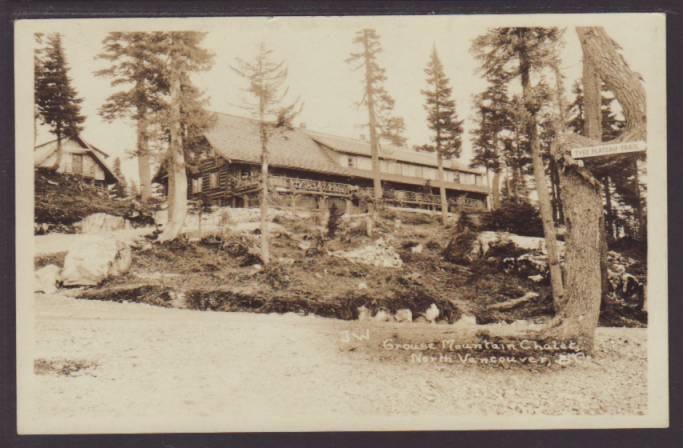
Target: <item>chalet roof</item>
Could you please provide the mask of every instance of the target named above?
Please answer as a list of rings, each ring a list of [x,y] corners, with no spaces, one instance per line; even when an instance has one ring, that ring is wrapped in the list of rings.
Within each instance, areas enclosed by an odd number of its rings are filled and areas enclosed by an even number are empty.
[[[108,159],[109,154],[86,141],[81,137],[79,136],[74,138],[66,137],[63,139],[69,139],[74,141],[78,143],[81,147],[93,150],[103,157]],[[57,139],[51,140],[36,146],[35,147],[36,150],[40,148],[57,142]]]
[[[269,163],[274,166],[296,168],[325,173],[351,176],[350,170],[335,163],[320,146],[315,143],[307,134],[300,129],[279,129],[271,137],[268,147],[270,152]],[[260,163],[261,146],[260,142],[258,122],[253,119],[220,113],[216,113],[216,121],[213,127],[205,133],[205,137],[217,154],[229,160],[233,159],[248,162]]]
[[[306,131],[315,141],[335,151],[351,154],[367,156],[371,157],[371,150],[370,143],[366,141],[345,137],[337,136],[319,132],[311,131]],[[382,144],[380,147],[380,159],[400,161],[432,167],[437,167],[437,159],[435,153],[420,152],[405,148],[392,145]],[[444,167],[447,169],[457,170],[463,172],[480,174],[479,170],[470,168],[454,160],[444,160]]]
[[[70,141],[75,143],[81,148],[83,153],[87,153],[91,155],[98,165],[100,165],[104,171],[106,179],[110,181],[109,183],[121,183],[121,179],[119,179],[103,158],[109,158],[109,155],[86,141],[80,137],[70,138],[72,137],[66,137],[62,140],[63,142]],[[54,139],[36,146],[34,149],[34,166],[39,166],[51,156],[57,149],[57,139]]]
[[[349,177],[372,179],[372,171],[342,166],[336,162],[322,145],[328,147],[318,135],[325,135],[298,128],[279,130],[271,136],[269,146],[269,165],[276,167],[297,169]],[[261,152],[258,121],[254,119],[222,113],[215,113],[216,119],[214,124],[204,135],[216,154],[229,161],[238,161],[259,164]],[[380,176],[383,180],[416,185],[424,185],[426,179],[382,172]],[[484,193],[488,191],[486,186],[443,182],[447,188]],[[166,175],[163,162],[152,181],[159,182]],[[427,154],[421,154],[413,152],[416,159],[429,158],[429,165],[436,166],[435,158]],[[436,188],[440,185],[439,180],[432,180],[431,184]],[[332,135],[324,141],[332,143]],[[402,155],[402,160],[409,160],[408,156]],[[461,171],[476,172],[467,168]],[[335,137],[340,140],[355,140]]]

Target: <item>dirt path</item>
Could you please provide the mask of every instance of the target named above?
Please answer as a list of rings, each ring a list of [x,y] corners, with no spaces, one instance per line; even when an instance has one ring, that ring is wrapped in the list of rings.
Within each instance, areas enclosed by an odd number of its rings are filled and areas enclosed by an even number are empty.
[[[381,340],[394,335],[401,324],[348,322],[314,317],[211,312],[156,308],[148,305],[91,301],[36,294],[36,358],[52,362],[63,360],[90,362],[97,364],[68,376],[48,372],[34,376],[34,410],[37,427],[46,432],[95,431],[163,431],[205,428],[209,430],[293,428],[290,417],[300,415],[302,424],[314,420],[335,422],[339,417],[453,415],[512,415],[643,414],[646,410],[646,334],[644,329],[599,329],[597,359],[562,369],[507,369],[456,364],[410,362],[408,354],[381,350]],[[367,328],[371,344],[344,343],[345,330],[364,335]],[[411,331],[442,333],[451,326],[445,325],[412,324]]]

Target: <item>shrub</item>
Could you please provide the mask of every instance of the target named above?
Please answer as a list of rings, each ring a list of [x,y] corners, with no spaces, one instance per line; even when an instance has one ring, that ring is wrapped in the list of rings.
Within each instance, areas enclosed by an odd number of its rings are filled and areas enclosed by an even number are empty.
[[[482,216],[482,228],[485,230],[504,231],[527,236],[543,236],[543,227],[539,212],[534,206],[527,202],[523,201],[507,201],[502,204],[500,208],[488,212]]]

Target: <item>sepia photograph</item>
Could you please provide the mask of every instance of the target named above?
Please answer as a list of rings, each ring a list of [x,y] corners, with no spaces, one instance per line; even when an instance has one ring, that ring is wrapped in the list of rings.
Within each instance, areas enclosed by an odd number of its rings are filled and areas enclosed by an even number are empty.
[[[663,14],[605,14],[28,19],[15,21],[17,398],[19,434],[37,434],[603,428],[660,428],[668,426],[666,159],[666,26]]]

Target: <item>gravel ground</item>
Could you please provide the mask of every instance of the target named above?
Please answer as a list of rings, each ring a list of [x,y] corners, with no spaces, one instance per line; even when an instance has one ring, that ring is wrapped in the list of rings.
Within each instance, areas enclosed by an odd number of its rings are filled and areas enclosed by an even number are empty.
[[[203,429],[236,429],[267,430],[294,416],[331,422],[344,417],[455,415],[523,416],[538,415],[643,415],[646,411],[646,329],[599,328],[594,359],[564,368],[509,368],[436,362],[424,363],[412,362],[409,353],[387,350],[382,341],[400,334],[437,336],[448,332],[452,325],[407,324],[341,321],[310,316],[209,312],[159,308],[140,304],[88,301],[36,294],[35,357],[37,361],[29,406],[37,428],[45,432],[138,431]],[[370,341],[345,342],[346,331],[364,336],[367,329]]]

